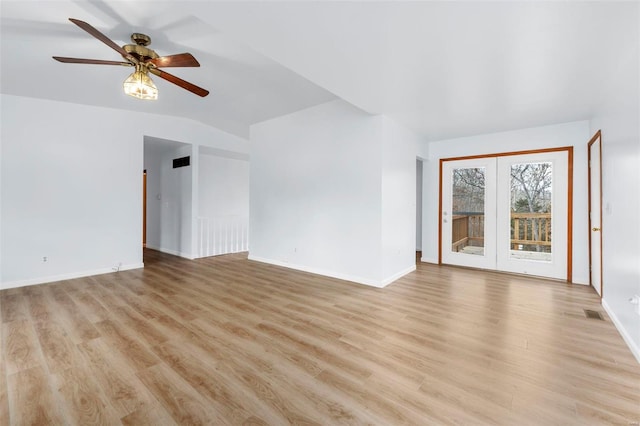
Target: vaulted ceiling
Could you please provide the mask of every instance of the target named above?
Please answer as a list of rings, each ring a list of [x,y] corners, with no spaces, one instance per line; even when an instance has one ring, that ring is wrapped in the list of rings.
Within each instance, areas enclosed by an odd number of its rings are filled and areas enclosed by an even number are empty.
[[[492,132],[591,118],[622,56],[638,55],[638,4],[634,2],[212,2],[197,1],[62,1],[2,0],[0,27],[1,42],[0,93],[191,118],[247,138],[251,124],[340,98],[372,114],[387,114],[429,140]],[[201,62],[201,68],[172,68],[171,72],[212,92],[203,99],[155,77],[161,95],[158,101],[141,101],[125,96],[121,86],[131,69],[111,66],[64,64],[52,60],[52,55],[113,60],[119,60],[118,54],[68,21],[69,17],[85,20],[120,45],[128,44],[130,33],[141,32],[152,36],[152,47],[161,55],[190,52]]]

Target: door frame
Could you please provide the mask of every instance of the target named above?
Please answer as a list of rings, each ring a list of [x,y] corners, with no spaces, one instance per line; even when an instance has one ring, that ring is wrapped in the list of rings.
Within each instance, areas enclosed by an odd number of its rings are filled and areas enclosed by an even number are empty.
[[[438,264],[442,266],[442,256],[443,248],[442,239],[443,227],[442,223],[443,215],[443,168],[444,162],[452,161],[487,158],[488,157],[501,157],[518,155],[535,154],[553,152],[566,151],[568,163],[567,188],[567,263],[566,282],[572,282],[573,226],[573,146],[565,146],[563,147],[529,150],[505,152],[457,157],[441,158],[439,161],[439,188],[438,211]]]
[[[600,229],[599,233],[600,243],[600,297],[602,300],[604,291],[603,280],[603,258],[602,253],[603,248],[602,225],[603,214],[602,204],[602,145],[601,130],[598,130],[590,140],[587,145],[588,157],[588,213],[589,257],[589,285],[593,287],[592,276],[592,264],[593,260],[592,247],[592,228],[591,207],[593,194],[592,193],[592,181],[591,177],[592,161],[591,148],[594,143],[598,142],[599,159],[599,163],[597,166],[599,169],[599,194],[595,195],[599,198],[600,222]]]

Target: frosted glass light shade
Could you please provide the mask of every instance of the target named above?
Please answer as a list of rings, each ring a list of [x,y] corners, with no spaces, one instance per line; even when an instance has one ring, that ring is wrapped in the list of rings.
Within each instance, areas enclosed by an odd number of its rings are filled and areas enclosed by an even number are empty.
[[[124,92],[128,95],[141,99],[150,100],[156,100],[158,97],[158,90],[157,88],[147,73],[137,70],[129,76],[123,83]]]

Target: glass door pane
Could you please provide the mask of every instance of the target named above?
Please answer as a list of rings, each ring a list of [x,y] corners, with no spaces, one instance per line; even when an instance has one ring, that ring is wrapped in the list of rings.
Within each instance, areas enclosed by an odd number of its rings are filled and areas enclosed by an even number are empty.
[[[488,158],[443,161],[442,168],[441,256],[442,263],[478,268],[493,269],[496,265],[496,190],[496,158]]]
[[[510,176],[510,224],[511,228],[510,251],[510,257],[514,259],[523,259],[548,262],[552,260],[552,246],[551,242],[552,234],[552,210],[553,168],[551,162],[537,162],[533,163],[517,163],[511,165]]]
[[[568,277],[569,205],[569,152],[562,150],[526,154],[456,160],[442,160],[441,165],[441,200],[440,233],[441,238],[440,255],[442,263],[563,279]]]
[[[497,182],[497,266],[498,270],[563,279],[567,277],[568,244],[569,172],[567,151],[555,151],[499,157],[498,161]]]
[[[484,256],[484,239],[485,231],[484,227],[485,207],[485,167],[474,167],[472,168],[453,168],[452,173],[452,209],[451,213],[452,229],[451,250],[454,252]]]

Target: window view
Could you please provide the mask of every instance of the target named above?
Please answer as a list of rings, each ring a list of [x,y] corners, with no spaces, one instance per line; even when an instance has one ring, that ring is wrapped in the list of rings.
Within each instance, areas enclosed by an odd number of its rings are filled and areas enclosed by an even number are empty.
[[[511,230],[510,253],[511,258],[544,261],[551,261],[552,213],[552,163],[547,162],[529,163],[515,164],[511,166],[511,203],[510,224]]]
[[[460,168],[453,170],[452,189],[452,251],[484,256],[484,226],[485,204],[485,168]]]

